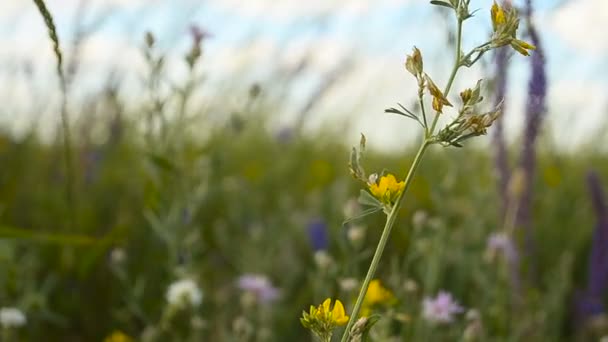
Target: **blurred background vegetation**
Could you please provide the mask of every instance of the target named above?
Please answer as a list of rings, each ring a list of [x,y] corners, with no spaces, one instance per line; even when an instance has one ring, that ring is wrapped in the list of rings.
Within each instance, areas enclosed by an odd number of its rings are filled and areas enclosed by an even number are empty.
[[[329,297],[342,299],[349,311],[378,240],[384,220],[381,213],[345,222],[362,211],[356,200],[363,185],[350,178],[347,165],[351,146],[358,143],[359,130],[371,137],[364,164],[368,171],[388,170],[402,177],[414,157],[411,142],[418,139],[413,125],[394,126],[398,119],[381,111],[399,101],[412,101],[416,89],[410,85],[386,91],[405,95],[380,104],[360,97],[382,98],[383,87],[352,76],[357,63],[341,57],[332,71],[319,74],[310,53],[289,69],[267,66],[261,77],[229,75],[218,82],[221,70],[206,69],[207,41],[212,47],[216,28],[193,25],[182,33],[187,43],[166,47],[156,33],[138,34],[132,72],[134,87],[120,69],[78,79],[90,67],[79,63],[79,50],[91,33],[121,10],[120,4],[79,26],[75,24],[71,40],[63,38],[70,136],[68,170],[64,145],[65,130],[60,127],[61,101],[53,66],[15,58],[4,66],[3,123],[0,136],[0,306],[19,308],[28,319],[23,328],[3,324],[3,341],[120,341],[135,340],[190,341],[311,341],[311,336],[299,323],[301,312]],[[374,329],[374,341],[457,341],[596,341],[608,334],[608,319],[604,311],[608,281],[608,218],[600,184],[608,179],[604,129],[590,130],[572,143],[558,135],[569,125],[557,111],[550,95],[544,117],[559,117],[558,124],[544,122],[535,145],[532,184],[525,185],[532,197],[526,229],[530,230],[534,248],[526,246],[522,232],[514,247],[522,255],[519,278],[510,273],[505,247],[491,245],[491,237],[503,230],[510,203],[505,202],[496,163],[496,136],[479,139],[462,149],[434,147],[423,162],[407,196],[377,276],[398,300],[375,309],[384,316]],[[517,169],[526,141],[526,114],[516,103],[525,103],[527,73],[517,74],[506,87],[513,96],[505,120],[521,121],[507,127],[506,144],[510,171]],[[421,302],[441,290],[449,291],[466,310],[450,324],[434,325],[423,318]],[[169,286],[182,279],[193,279],[202,294],[201,304],[176,310],[166,298]],[[485,96],[494,99],[501,72],[490,55],[484,66],[471,72],[495,84]],[[52,52],[33,2],[26,11],[39,21],[37,43]],[[442,49],[430,49],[429,57],[436,66],[452,61]],[[309,25],[317,28],[332,22],[332,8]],[[425,39],[408,34],[406,45],[397,47],[401,54]],[[356,81],[368,90],[348,96],[349,83]],[[123,63],[120,51],[104,51],[110,62]],[[244,285],[244,276],[257,278],[259,289]],[[398,59],[386,69],[406,75]],[[558,48],[547,41],[545,55],[550,60]],[[434,22],[442,23],[441,10],[427,13]],[[514,71],[529,67],[528,61],[512,66]],[[319,79],[310,86],[303,79],[312,75]],[[83,0],[77,8],[91,16]],[[491,3],[479,3],[484,16]],[[49,9],[62,13],[59,5],[49,3]],[[59,15],[60,40],[65,24]],[[605,128],[605,118],[591,125]],[[449,31],[442,41],[453,44]],[[261,68],[260,64],[244,64],[251,69]]]

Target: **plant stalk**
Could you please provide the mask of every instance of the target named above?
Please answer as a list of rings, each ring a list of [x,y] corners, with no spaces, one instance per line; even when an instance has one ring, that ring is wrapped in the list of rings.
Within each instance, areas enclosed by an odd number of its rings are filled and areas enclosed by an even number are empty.
[[[349,333],[357,318],[370,282],[374,275],[378,266],[392,229],[402,204],[404,195],[407,191],[412,181],[414,175],[418,167],[427,148],[431,143],[429,140],[425,139],[421,145],[407,174],[404,181],[405,185],[403,190],[397,199],[389,214],[370,266],[359,293],[355,306],[352,311],[351,316],[342,337],[341,342],[346,342],[348,339]]]
[[[447,97],[457,73],[461,65],[461,53],[462,33],[463,21],[460,19],[458,19],[457,30],[457,40],[455,54],[455,62],[452,71],[445,88],[443,94]],[[440,113],[436,111],[430,131],[430,135],[432,136],[436,127],[440,114]]]

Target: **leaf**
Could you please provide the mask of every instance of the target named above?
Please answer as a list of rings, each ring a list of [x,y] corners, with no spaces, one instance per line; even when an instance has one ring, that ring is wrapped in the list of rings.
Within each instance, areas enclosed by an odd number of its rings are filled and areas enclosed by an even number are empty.
[[[102,241],[102,239],[83,235],[48,233],[41,233],[27,229],[5,226],[0,226],[0,239],[12,239],[23,240],[42,243],[65,245],[87,246],[96,244]]]
[[[363,337],[363,341],[371,341],[369,338],[369,334],[371,329],[381,318],[381,316],[377,314],[375,314],[369,317],[364,329]]]
[[[381,209],[383,208],[383,204],[381,202],[368,192],[362,189],[361,191],[360,189],[360,194],[358,200],[359,203],[363,205],[375,208],[379,208]]]
[[[445,1],[436,0],[432,0],[429,2],[433,5],[441,6],[446,7],[451,9],[455,9],[454,8],[450,3],[443,2]]]
[[[416,115],[406,108],[400,104],[398,102],[398,105],[404,110],[402,111],[398,109],[394,108],[385,109],[385,113],[391,113],[401,115],[414,120],[418,122],[422,127],[426,127],[424,125]]]
[[[147,153],[147,156],[152,163],[157,167],[165,171],[172,172],[172,173],[177,171],[177,168],[171,161],[164,157],[157,154],[151,153]]]
[[[382,208],[376,207],[373,207],[366,209],[357,215],[349,218],[344,221],[343,221],[342,225],[345,225],[354,221],[360,220],[361,219],[369,215],[373,214],[382,210]]]

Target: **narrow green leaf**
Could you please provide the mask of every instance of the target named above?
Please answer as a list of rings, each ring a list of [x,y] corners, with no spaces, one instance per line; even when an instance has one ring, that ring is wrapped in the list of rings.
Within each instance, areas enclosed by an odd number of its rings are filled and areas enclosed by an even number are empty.
[[[342,225],[345,225],[354,221],[357,221],[369,215],[373,214],[382,210],[382,208],[376,207],[372,207],[362,211],[362,212],[355,216],[349,218],[344,221],[343,221]]]
[[[383,204],[377,199],[367,191],[362,189],[361,191],[360,189],[360,194],[358,200],[359,203],[363,205],[372,207],[377,208],[383,208]]]
[[[413,117],[417,118],[418,116],[416,115],[412,112],[399,103],[397,104],[406,112]]]
[[[176,167],[171,161],[164,157],[153,153],[148,153],[147,155],[150,161],[157,167],[165,171],[174,172],[178,171]]]
[[[42,233],[26,229],[4,226],[0,226],[0,239],[10,239],[23,240],[42,243],[46,243],[64,245],[92,245],[100,242],[103,240],[98,238],[82,235],[47,233]]]
[[[423,128],[424,126],[424,125],[417,116],[416,116],[410,113],[412,112],[405,113],[397,109],[393,108],[388,108],[390,109],[385,109],[385,113],[389,113],[401,115],[414,120],[418,122]]]
[[[437,0],[433,0],[429,2],[433,5],[434,5],[446,7],[452,9],[454,9],[454,7],[449,3],[444,2],[444,1]]]

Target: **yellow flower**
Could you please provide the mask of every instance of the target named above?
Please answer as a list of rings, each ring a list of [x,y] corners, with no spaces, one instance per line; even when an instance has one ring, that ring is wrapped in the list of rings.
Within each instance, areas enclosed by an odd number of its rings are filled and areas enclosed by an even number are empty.
[[[388,174],[381,177],[380,180],[369,185],[370,192],[373,195],[383,203],[387,205],[393,205],[403,190],[404,190],[405,185],[404,181],[398,182],[393,174]]]
[[[104,342],[131,342],[134,340],[120,330],[115,330],[111,335],[107,336],[104,340]]]
[[[364,299],[362,308],[361,313],[362,316],[369,316],[373,307],[379,305],[387,304],[391,304],[395,302],[395,298],[393,293],[388,289],[384,287],[379,279],[373,279],[370,283]]]
[[[529,43],[517,39],[513,39],[510,44],[517,51],[521,54],[525,56],[529,56],[530,54],[528,50],[535,50],[536,48],[535,46]]]
[[[309,312],[303,312],[303,317],[300,319],[303,326],[311,330],[312,331],[323,340],[328,340],[331,336],[333,331],[336,327],[345,325],[348,321],[349,317],[345,312],[344,306],[340,300],[336,300],[332,308],[331,303],[331,299],[327,298],[322,304],[317,307],[313,306],[310,306]]]
[[[491,16],[493,27],[494,32],[496,32],[499,26],[504,24],[506,21],[505,13],[502,7],[500,6],[495,2],[494,2],[491,8]]]

